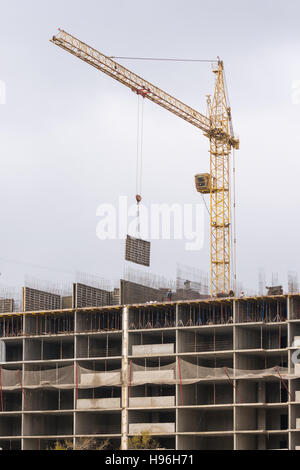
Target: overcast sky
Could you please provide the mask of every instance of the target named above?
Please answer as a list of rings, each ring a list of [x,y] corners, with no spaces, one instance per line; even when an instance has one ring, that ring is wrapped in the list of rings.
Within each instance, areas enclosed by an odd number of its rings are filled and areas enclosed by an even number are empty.
[[[235,130],[240,138],[240,150],[236,152],[237,178],[238,281],[256,290],[258,268],[265,267],[268,283],[273,272],[278,272],[280,282],[285,282],[288,270],[299,271],[299,153],[300,93],[292,89],[300,79],[300,37],[299,30],[300,4],[294,0],[232,0],[224,1],[180,0],[106,0],[22,0],[0,1],[0,80],[6,84],[6,104],[0,105],[0,151],[1,159],[0,182],[0,284],[21,287],[25,276],[56,281],[65,280],[74,270],[117,279],[124,269],[124,240],[100,241],[96,235],[98,205],[105,203],[118,204],[119,195],[127,196],[134,203],[137,121],[137,97],[125,87],[49,42],[59,26],[107,55],[212,59],[220,56],[224,61]],[[208,141],[199,130],[145,99],[144,108],[144,152],[143,195],[145,203],[201,203],[201,197],[194,189],[194,174],[209,170]],[[206,109],[206,95],[213,92],[214,78],[209,63],[184,63],[129,61],[121,60],[122,64],[203,113]],[[209,219],[206,213],[204,247],[198,252],[185,251],[185,241],[153,241],[151,272],[175,277],[176,261],[209,271]]]

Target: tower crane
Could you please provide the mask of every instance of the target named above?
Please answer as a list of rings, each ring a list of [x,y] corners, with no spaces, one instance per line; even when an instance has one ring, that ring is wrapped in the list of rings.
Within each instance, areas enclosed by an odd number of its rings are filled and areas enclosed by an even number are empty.
[[[230,157],[233,149],[239,149],[239,139],[234,136],[230,109],[226,92],[223,61],[219,59],[213,70],[216,76],[214,92],[212,97],[208,96],[207,105],[207,115],[204,115],[137,75],[114,60],[86,44],[70,34],[60,29],[58,34],[52,37],[51,42],[113,78],[129,88],[137,94],[152,101],[200,129],[209,140],[210,164],[210,173],[196,174],[195,179],[196,190],[202,194],[210,194],[210,222],[211,240],[210,245],[211,277],[211,296],[227,296],[231,289],[231,260],[230,237],[231,232],[230,187]]]

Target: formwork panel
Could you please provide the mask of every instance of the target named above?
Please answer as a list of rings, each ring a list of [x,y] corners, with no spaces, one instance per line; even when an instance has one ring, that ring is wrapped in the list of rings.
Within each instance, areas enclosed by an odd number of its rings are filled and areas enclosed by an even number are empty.
[[[0,299],[0,313],[9,313],[13,312],[14,308],[14,300],[12,299]]]
[[[140,284],[125,280],[120,280],[120,299],[121,304],[130,304],[145,303],[150,301],[157,302],[166,301],[166,294],[164,290],[157,289]]]
[[[52,310],[56,310],[61,308],[61,296],[53,293],[42,291],[28,287],[23,287],[23,311],[31,311]]]
[[[127,235],[126,243],[125,248],[125,259],[134,263],[146,266],[150,266],[150,247],[151,243],[147,241]]]
[[[83,284],[79,283],[75,283],[73,286],[73,305],[75,308],[92,307],[103,306],[107,306],[111,304],[111,292],[106,290]]]

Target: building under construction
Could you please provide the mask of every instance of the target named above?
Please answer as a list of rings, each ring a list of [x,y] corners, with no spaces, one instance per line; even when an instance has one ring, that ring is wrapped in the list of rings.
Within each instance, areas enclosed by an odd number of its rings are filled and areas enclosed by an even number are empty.
[[[130,289],[124,280],[120,292],[104,293],[93,287],[75,284],[71,298],[64,298],[27,287],[23,289],[23,312],[2,311],[12,306],[12,299],[2,300],[0,319],[0,448],[5,449],[51,449],[56,441],[73,441],[74,445],[83,437],[92,437],[102,441],[108,439],[110,448],[127,450],[129,437],[147,430],[158,442],[162,449],[300,449],[300,371],[295,359],[300,343],[300,294],[251,297],[185,300],[170,300],[157,298],[158,293],[140,289],[138,298],[143,299],[141,292],[153,298],[139,303],[126,303],[126,292],[134,300],[138,284],[132,284]]]

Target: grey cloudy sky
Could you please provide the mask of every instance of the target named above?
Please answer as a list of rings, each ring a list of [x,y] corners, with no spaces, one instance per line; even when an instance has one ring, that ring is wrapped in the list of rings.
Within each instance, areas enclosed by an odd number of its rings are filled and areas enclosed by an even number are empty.
[[[0,25],[0,79],[6,83],[7,103],[0,106],[0,150],[1,160],[0,183],[0,259],[1,283],[5,285],[22,285],[24,274],[43,279],[64,280],[67,271],[77,270],[115,279],[123,272],[123,241],[99,241],[96,236],[96,209],[100,203],[117,203],[119,194],[134,199],[137,119],[137,96],[118,83],[50,43],[49,39],[60,27],[108,55],[196,58],[212,59],[219,55],[224,60],[235,128],[242,145],[237,154],[238,279],[248,286],[256,288],[258,267],[264,267],[269,277],[272,272],[278,272],[280,281],[284,283],[288,270],[299,270],[299,139],[300,106],[297,102],[297,89],[292,100],[292,85],[300,80],[299,2],[288,0],[238,1],[154,0],[150,2],[131,0],[46,0],[2,1]],[[194,174],[209,169],[208,142],[200,131],[150,102],[145,102],[143,195],[145,203],[200,203],[201,199],[194,189]],[[124,65],[205,114],[205,95],[211,93],[214,85],[210,64],[121,61]],[[183,241],[153,241],[151,270],[170,277],[174,275],[177,261],[209,271],[208,217],[206,216],[205,243],[201,252],[186,252]],[[37,269],[34,265],[49,267]]]

